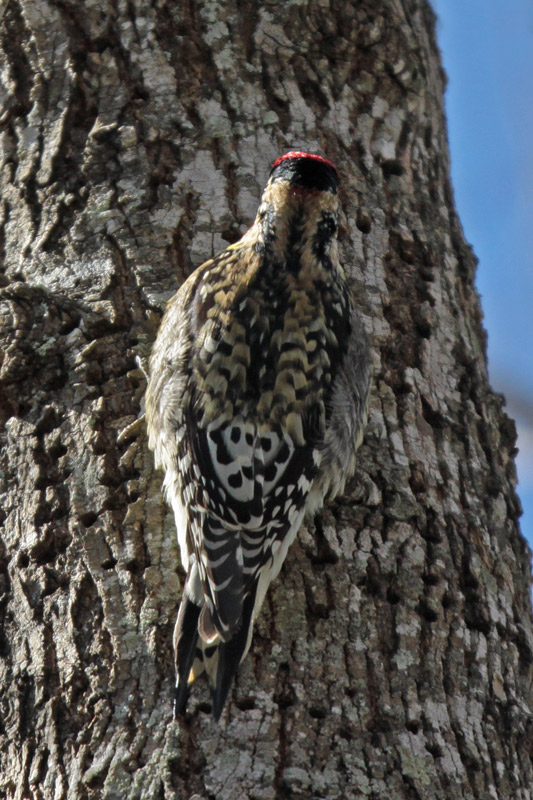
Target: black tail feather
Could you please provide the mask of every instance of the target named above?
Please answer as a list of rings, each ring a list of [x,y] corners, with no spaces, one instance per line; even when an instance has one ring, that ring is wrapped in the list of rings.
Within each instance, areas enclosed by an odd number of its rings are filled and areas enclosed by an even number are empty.
[[[198,620],[202,607],[191,601],[185,594],[182,600],[176,624],[175,637],[175,644],[177,664],[177,684],[174,703],[174,717],[177,718],[185,713],[189,693],[188,686],[188,677],[194,661],[198,636]]]
[[[242,611],[241,626],[237,633],[227,642],[223,642],[219,646],[216,686],[212,692],[213,712],[215,720],[219,720],[235,674],[242,658],[248,638],[249,629],[251,624],[256,592],[256,585],[244,599]]]

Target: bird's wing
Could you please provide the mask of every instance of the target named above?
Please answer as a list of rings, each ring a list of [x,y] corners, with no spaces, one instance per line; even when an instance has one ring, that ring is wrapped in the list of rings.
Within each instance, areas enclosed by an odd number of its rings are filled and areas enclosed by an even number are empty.
[[[197,558],[211,619],[206,615],[203,621],[206,640],[219,633],[224,639],[234,633],[240,621],[243,599],[261,567],[270,556],[273,542],[283,538],[304,503],[316,466],[313,447],[296,445],[289,434],[280,428],[268,429],[238,417],[220,424],[210,423],[205,430],[199,427],[193,407],[187,414],[186,434],[190,460],[188,475],[184,483],[183,496],[189,512],[191,543]],[[209,631],[210,620],[213,630]]]

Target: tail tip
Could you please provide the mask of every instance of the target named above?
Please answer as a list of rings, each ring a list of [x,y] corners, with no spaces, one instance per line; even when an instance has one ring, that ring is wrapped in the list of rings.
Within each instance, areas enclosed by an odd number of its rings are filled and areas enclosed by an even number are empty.
[[[224,705],[224,701],[220,701],[213,697],[212,706],[212,715],[214,720],[218,723],[220,720]]]
[[[219,674],[219,679],[216,686],[212,691],[212,714],[216,722],[219,722],[223,710],[230,690],[233,679],[233,673],[229,676],[224,676],[222,681],[220,680],[221,676]]]
[[[173,716],[176,721],[185,715],[189,693],[187,684],[184,684],[180,681],[175,689],[173,708]]]

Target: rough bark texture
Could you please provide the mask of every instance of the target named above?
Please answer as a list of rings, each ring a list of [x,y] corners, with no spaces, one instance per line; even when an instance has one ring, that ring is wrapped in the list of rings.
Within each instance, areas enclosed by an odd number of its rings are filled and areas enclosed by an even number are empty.
[[[533,652],[528,549],[519,532],[514,464],[515,430],[487,382],[484,333],[474,281],[475,259],[465,242],[453,207],[434,16],[425,0],[317,0],[262,4],[251,0],[7,0],[1,23],[1,220],[3,273],[0,277],[1,409],[0,653],[0,795],[7,798],[268,799],[274,798],[517,799],[533,798],[531,687]],[[141,414],[145,362],[166,300],[192,268],[242,234],[253,217],[271,159],[290,148],[324,152],[338,163],[343,177],[341,247],[373,346],[375,380],[369,428],[352,490],[302,531],[267,601],[221,725],[211,720],[205,686],[195,690],[187,723],[171,721],[173,674],[171,636],[180,588],[175,532],[146,443]]]

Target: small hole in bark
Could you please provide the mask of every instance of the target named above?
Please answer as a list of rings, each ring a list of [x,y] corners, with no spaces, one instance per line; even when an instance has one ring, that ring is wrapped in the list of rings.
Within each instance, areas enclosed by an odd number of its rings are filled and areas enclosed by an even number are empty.
[[[419,268],[419,273],[422,279],[427,282],[434,282],[436,277],[433,268],[430,266],[423,266]]]
[[[363,211],[359,210],[357,214],[356,223],[357,228],[364,234],[368,234],[371,230],[371,222],[369,216]]]
[[[29,563],[29,557],[27,553],[23,552],[19,555],[18,561],[18,565],[20,568],[24,568],[28,567]]]
[[[291,687],[281,692],[278,696],[274,698],[278,705],[281,710],[288,708],[294,705],[296,701],[296,696],[294,691]]]
[[[427,339],[431,338],[431,327],[429,323],[424,320],[418,320],[416,324],[416,328],[421,337]]]
[[[383,587],[379,581],[375,576],[366,574],[366,582],[364,579],[360,584],[361,586],[365,586],[368,594],[372,597],[383,597]]]
[[[317,719],[324,719],[327,714],[326,709],[320,706],[313,706],[308,709],[310,717]]]
[[[384,161],[381,165],[382,170],[385,177],[393,175],[398,176],[402,175],[405,171],[400,161],[396,159],[389,159]]]
[[[490,619],[488,616],[488,610],[479,605],[474,606],[469,606],[465,615],[465,623],[469,629],[478,631],[487,636],[489,635],[492,627]]]
[[[278,684],[279,688],[274,695],[274,700],[278,705],[281,710],[293,706],[296,702],[296,694],[293,687],[289,684],[289,668],[287,663],[280,664],[278,675]]]
[[[426,744],[425,746],[427,751],[435,758],[441,758],[443,754],[443,751],[441,747],[437,744]]]
[[[338,730],[338,735],[343,739],[347,741],[352,741],[354,737],[353,733],[352,732],[348,727],[344,726],[343,726]]]
[[[420,727],[419,723],[415,721],[409,721],[406,726],[408,731],[414,734],[414,735],[418,734]]]
[[[246,697],[236,700],[236,706],[242,711],[253,710],[256,706],[255,699],[252,697]]]
[[[422,397],[421,399],[422,403],[422,414],[426,422],[435,430],[444,430],[448,425],[447,421],[439,411],[431,407],[426,398]]]
[[[60,334],[65,336],[71,332],[78,327],[80,319],[71,319],[69,318],[64,321],[61,326],[59,330]]]
[[[48,453],[50,457],[54,460],[56,460],[68,452],[67,447],[58,441],[50,445],[48,449]]]
[[[453,604],[453,600],[452,596],[448,593],[445,593],[442,598],[441,602],[444,609],[446,609],[452,606]]]
[[[400,594],[392,587],[387,588],[387,600],[390,604],[394,605],[398,603],[401,599]]]
[[[418,608],[419,614],[427,621],[431,623],[436,621],[438,619],[438,615],[435,610],[425,603],[421,603]]]
[[[222,238],[229,243],[232,244],[238,241],[242,236],[238,228],[232,229],[234,228],[229,228],[221,233]]]
[[[97,514],[93,512],[88,512],[81,514],[79,518],[81,523],[87,528],[91,526],[95,523],[98,518]]]
[[[51,406],[46,406],[43,410],[39,419],[35,426],[35,432],[37,435],[50,432],[58,426],[58,417],[55,409]]]
[[[481,765],[479,760],[473,756],[467,756],[463,759],[467,770],[477,772],[481,770]]]
[[[45,597],[50,595],[59,589],[59,582],[57,577],[54,573],[49,570],[46,570],[45,575],[45,585],[41,593],[41,597]]]

